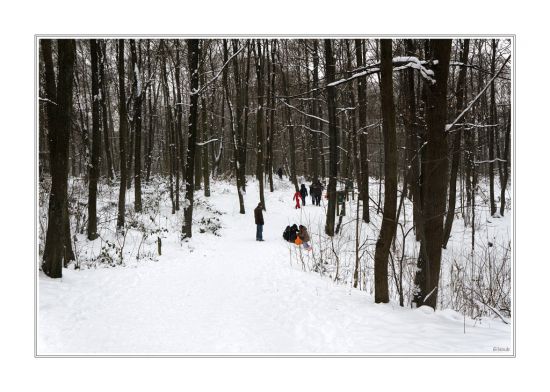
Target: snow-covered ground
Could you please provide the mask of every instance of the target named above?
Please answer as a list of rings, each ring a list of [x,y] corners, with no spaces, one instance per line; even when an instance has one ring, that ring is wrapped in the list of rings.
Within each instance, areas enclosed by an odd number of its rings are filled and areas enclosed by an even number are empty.
[[[63,279],[53,280],[39,273],[38,354],[366,354],[383,353],[448,354],[465,353],[504,354],[501,350],[512,349],[511,326],[487,317],[475,321],[449,309],[434,311],[426,306],[419,309],[402,308],[397,303],[375,304],[369,290],[354,289],[345,278],[336,284],[329,273],[323,275],[306,271],[299,260],[301,254],[310,267],[312,255],[282,240],[282,232],[288,223],[308,223],[314,238],[322,230],[325,208],[308,205],[298,211],[293,208],[291,190],[287,183],[276,181],[276,192],[266,191],[264,242],[256,242],[253,209],[258,203],[257,183],[250,181],[245,197],[246,215],[239,214],[235,185],[220,181],[213,184],[211,198],[205,198],[198,192],[193,239],[182,243],[179,239],[180,213],[171,217],[169,206],[164,206],[158,221],[165,220],[168,231],[164,234],[162,254],[140,262],[126,262],[114,268],[101,266],[97,268],[63,269]],[[221,225],[218,236],[209,232],[201,233],[200,215],[216,217]],[[142,254],[152,253],[156,246],[153,237],[143,239]],[[101,249],[89,249],[85,251],[99,253]],[[136,242],[131,240],[135,254]],[[459,222],[456,227],[465,231]]]

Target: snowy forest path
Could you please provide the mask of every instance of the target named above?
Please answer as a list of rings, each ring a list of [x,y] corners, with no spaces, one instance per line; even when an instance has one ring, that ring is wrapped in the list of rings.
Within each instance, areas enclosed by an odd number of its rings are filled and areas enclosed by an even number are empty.
[[[134,354],[142,354],[319,353],[487,352],[494,347],[506,347],[510,340],[510,327],[496,321],[490,325],[468,326],[467,334],[463,334],[463,320],[457,312],[404,309],[395,304],[374,304],[370,294],[303,270],[290,253],[299,251],[295,245],[286,243],[282,238],[283,229],[291,223],[322,226],[325,208],[308,205],[297,211],[292,206],[292,191],[285,189],[266,193],[264,242],[255,241],[254,207],[259,203],[254,182],[245,196],[246,215],[239,214],[235,193],[218,189],[207,202],[218,211],[222,226],[218,236],[196,232],[190,241],[164,240],[163,253],[157,262],[147,262],[120,268],[65,270],[62,280],[54,280],[41,276],[39,288],[39,352]]]

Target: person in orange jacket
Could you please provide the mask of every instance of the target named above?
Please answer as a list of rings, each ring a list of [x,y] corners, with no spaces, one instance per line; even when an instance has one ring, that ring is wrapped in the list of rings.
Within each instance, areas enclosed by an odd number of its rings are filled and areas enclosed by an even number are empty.
[[[300,207],[300,201],[302,196],[300,192],[301,191],[296,191],[293,198],[296,202],[295,209],[299,209]]]

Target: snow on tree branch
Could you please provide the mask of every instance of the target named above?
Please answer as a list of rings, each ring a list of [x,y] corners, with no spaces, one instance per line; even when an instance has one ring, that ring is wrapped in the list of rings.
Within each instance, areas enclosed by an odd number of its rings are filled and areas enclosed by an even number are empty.
[[[314,118],[322,122],[327,124],[329,123],[328,120],[312,115],[305,112],[289,104],[284,100],[282,99],[278,99],[287,106],[291,108],[308,117]]]
[[[459,120],[461,120],[464,115],[472,108],[474,104],[483,94],[502,71],[510,59],[512,55],[509,55],[502,65],[498,72],[494,75],[484,87],[477,95],[468,105],[457,117],[451,124],[447,124],[445,130],[447,133],[450,132],[453,127],[455,127]]]
[[[203,146],[208,144],[212,142],[218,141],[219,140],[218,138],[214,138],[204,142],[196,142],[195,145],[199,146]]]

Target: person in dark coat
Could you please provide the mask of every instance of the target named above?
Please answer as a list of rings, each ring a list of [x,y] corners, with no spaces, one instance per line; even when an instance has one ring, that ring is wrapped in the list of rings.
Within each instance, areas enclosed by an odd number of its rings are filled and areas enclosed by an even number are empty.
[[[302,200],[304,207],[306,204],[306,198],[308,195],[308,193],[305,184],[301,184],[300,192]]]
[[[295,243],[294,242],[298,235],[299,231],[298,226],[295,224],[293,224],[290,229],[289,242]]]
[[[312,185],[312,195],[314,199],[314,204],[318,206],[320,206],[321,197],[322,195],[323,187],[320,181],[316,180]]]
[[[280,166],[277,170],[277,174],[282,181],[283,171],[281,167]]]
[[[264,241],[263,238],[263,227],[264,223],[263,214],[263,207],[261,201],[255,209],[254,208],[254,212],[255,222],[257,227],[256,236],[256,240],[259,241]]]

